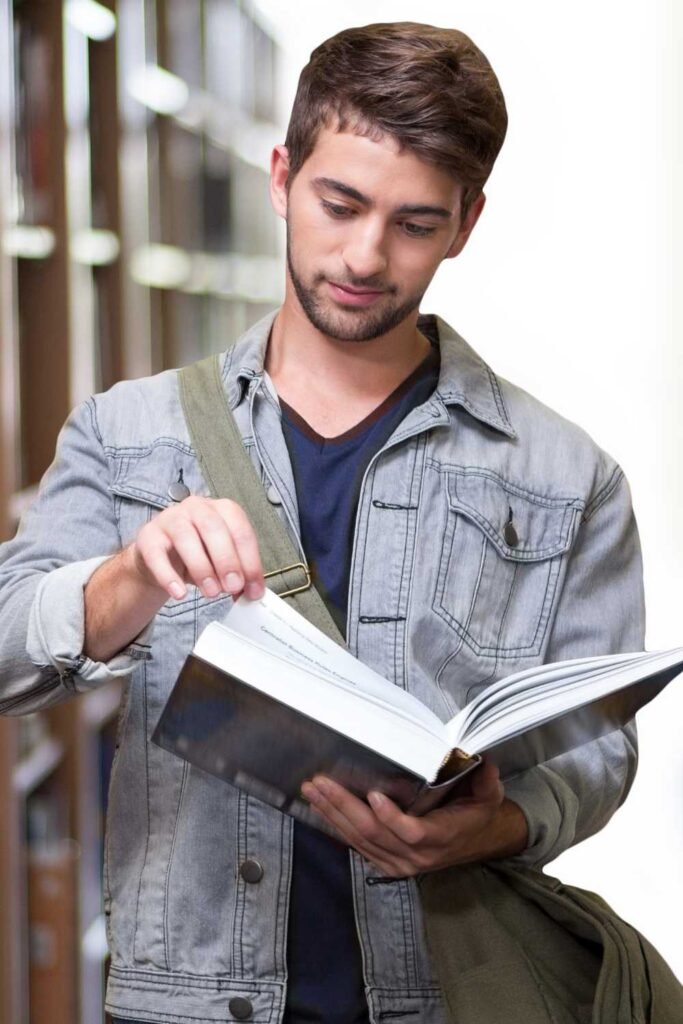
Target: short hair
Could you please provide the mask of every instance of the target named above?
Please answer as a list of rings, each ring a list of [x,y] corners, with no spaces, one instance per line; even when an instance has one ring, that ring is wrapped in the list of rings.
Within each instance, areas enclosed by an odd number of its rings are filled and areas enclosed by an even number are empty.
[[[467,35],[456,30],[409,22],[395,22],[346,29],[317,46],[301,74],[285,141],[288,150],[291,182],[314,149],[321,127],[349,130],[373,138],[389,136],[422,159],[446,171],[464,187],[463,213],[483,188],[506,136],[507,114],[503,93],[489,61]]]

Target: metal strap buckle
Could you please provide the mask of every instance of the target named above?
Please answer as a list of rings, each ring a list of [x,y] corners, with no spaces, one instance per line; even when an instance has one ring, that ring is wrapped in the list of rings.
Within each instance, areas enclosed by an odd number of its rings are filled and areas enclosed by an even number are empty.
[[[264,573],[264,578],[266,579],[281,575],[296,569],[300,569],[306,576],[306,583],[302,585],[280,593],[278,596],[282,598],[302,592],[310,588],[312,582],[310,570],[306,564],[302,562],[297,562],[285,567]]]

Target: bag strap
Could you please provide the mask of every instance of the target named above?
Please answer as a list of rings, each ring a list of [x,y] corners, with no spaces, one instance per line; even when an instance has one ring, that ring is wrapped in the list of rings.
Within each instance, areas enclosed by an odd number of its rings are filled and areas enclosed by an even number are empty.
[[[254,467],[247,453],[227,400],[221,377],[220,356],[214,355],[179,370],[180,397],[191,440],[206,482],[213,497],[232,499],[247,511],[257,536],[265,575],[269,585],[279,596],[289,598],[300,613],[330,638],[344,646],[344,640],[321,596],[311,581],[309,568],[294,545],[285,526],[269,501]]]

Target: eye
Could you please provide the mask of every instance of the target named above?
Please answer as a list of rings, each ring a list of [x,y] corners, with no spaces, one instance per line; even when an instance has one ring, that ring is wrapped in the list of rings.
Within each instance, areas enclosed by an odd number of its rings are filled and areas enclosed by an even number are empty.
[[[434,234],[436,229],[434,227],[422,225],[411,222],[400,222],[400,226],[405,233],[411,237],[418,238],[428,237]]]
[[[324,209],[330,216],[341,219],[346,219],[353,215],[354,211],[348,206],[333,203],[327,200],[321,200],[321,203]]]

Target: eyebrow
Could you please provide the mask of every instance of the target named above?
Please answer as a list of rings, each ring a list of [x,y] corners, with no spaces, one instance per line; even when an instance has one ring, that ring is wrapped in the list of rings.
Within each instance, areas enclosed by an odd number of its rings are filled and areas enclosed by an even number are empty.
[[[312,183],[318,189],[326,188],[339,193],[355,201],[368,208],[374,206],[373,200],[355,188],[341,181],[326,177],[316,177]],[[403,204],[394,210],[394,214],[401,215],[410,215],[417,216],[422,215],[435,216],[444,220],[453,218],[453,211],[443,207],[424,204]]]

